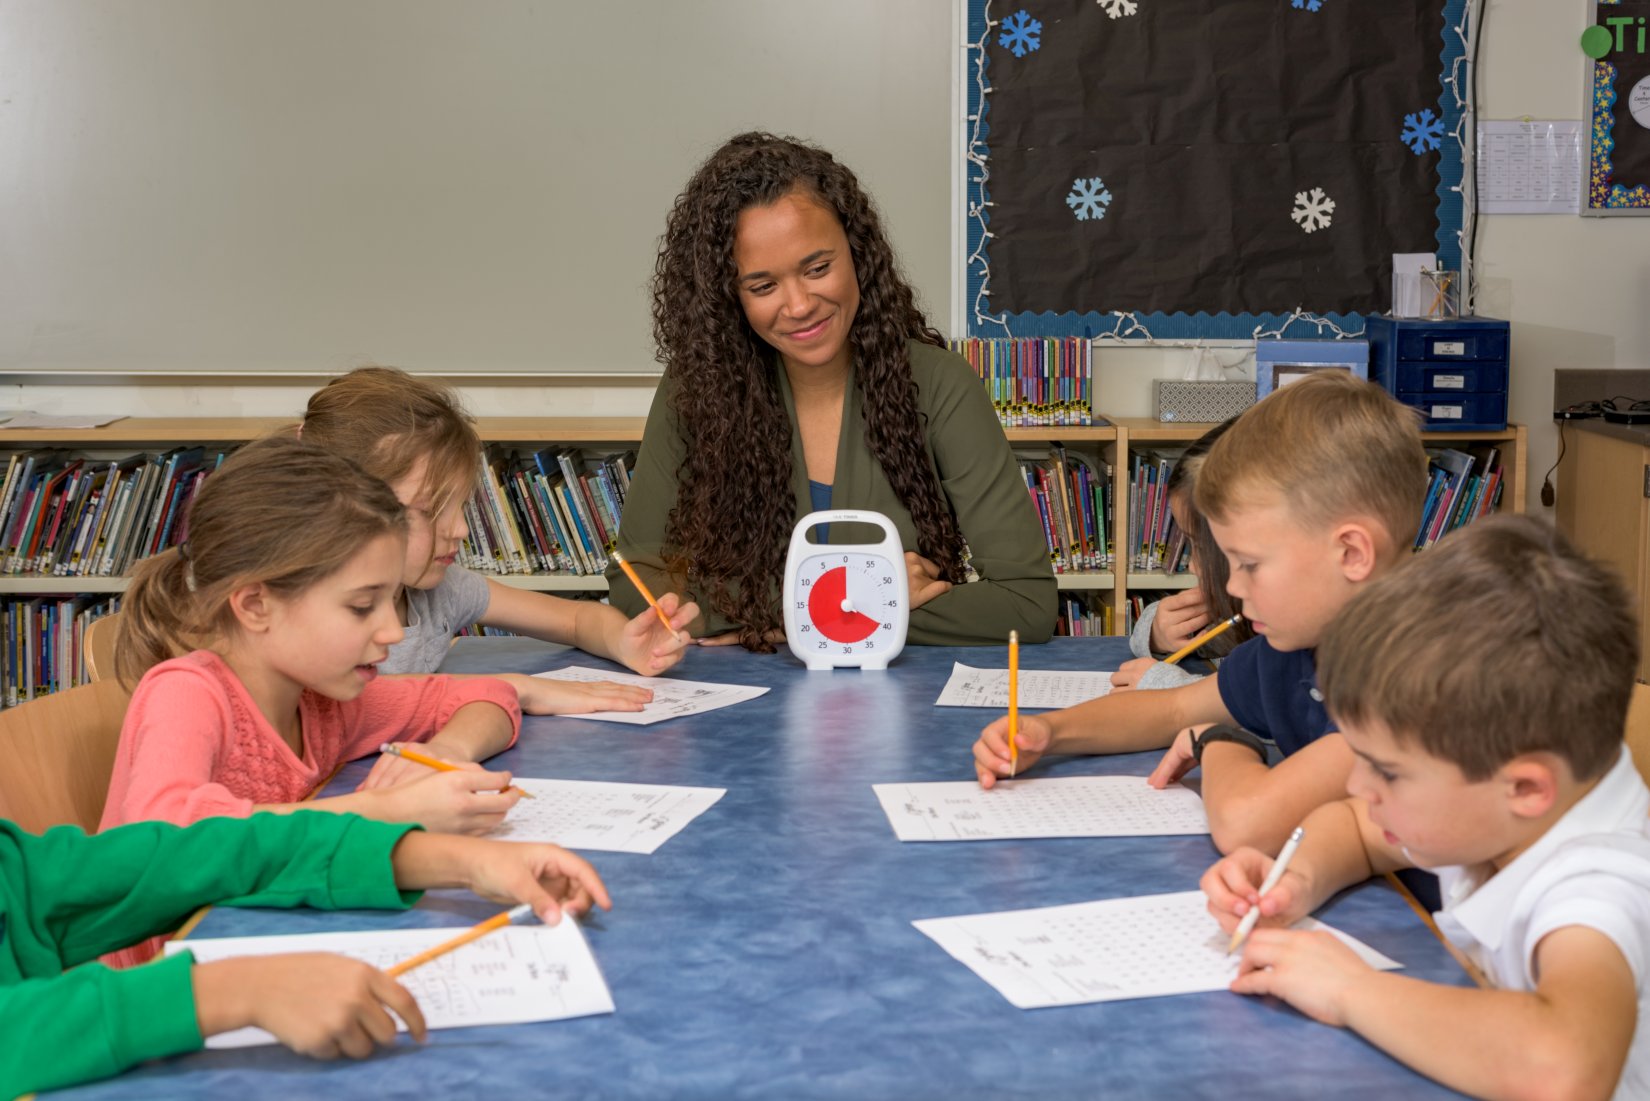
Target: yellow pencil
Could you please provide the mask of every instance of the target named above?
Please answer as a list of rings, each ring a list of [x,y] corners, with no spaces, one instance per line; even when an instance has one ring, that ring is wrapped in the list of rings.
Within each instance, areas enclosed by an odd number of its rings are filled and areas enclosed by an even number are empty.
[[[1217,624],[1165,659],[1166,664],[1175,665],[1207,643],[1237,624],[1243,618],[1240,612]]]
[[[528,904],[522,904],[509,910],[498,914],[477,924],[454,937],[387,968],[385,973],[393,978],[398,978],[406,973],[489,933],[530,915],[533,911]]]
[[[652,608],[668,633],[675,637],[676,633],[667,617],[651,592],[630,564],[629,564],[616,549],[611,555],[612,559],[618,563],[627,577]]]
[[[1017,706],[1019,661],[1018,656],[1018,631],[1011,631],[1009,639],[1009,674],[1008,681],[1009,747],[1011,759],[1011,780],[1017,772]]]
[[[387,743],[380,746],[380,754],[394,755],[440,771],[458,771],[461,767],[397,743]],[[501,792],[516,791],[526,798],[535,798],[531,793],[517,786],[512,785]]]

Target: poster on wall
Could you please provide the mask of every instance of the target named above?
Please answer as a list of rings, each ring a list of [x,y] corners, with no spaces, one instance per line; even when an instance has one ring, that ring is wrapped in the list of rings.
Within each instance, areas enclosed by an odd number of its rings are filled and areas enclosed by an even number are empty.
[[[1435,253],[1441,268],[1460,268],[1465,0],[968,0],[968,317],[971,336],[1071,336],[1176,339],[1357,335],[1365,314],[1390,309],[1392,254]]]
[[[1650,0],[1592,0],[1588,5],[1591,21],[1581,36],[1581,48],[1591,59],[1587,119],[1588,152],[1582,209],[1584,216],[1639,215],[1650,213],[1650,40]]]

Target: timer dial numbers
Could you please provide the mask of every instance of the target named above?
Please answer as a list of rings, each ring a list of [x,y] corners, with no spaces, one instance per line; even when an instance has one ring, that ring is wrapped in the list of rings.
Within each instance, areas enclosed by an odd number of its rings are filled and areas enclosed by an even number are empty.
[[[894,624],[882,617],[898,606],[896,580],[888,560],[879,556],[860,554],[827,554],[813,557],[804,562],[798,576],[801,591],[797,596],[800,606],[805,601],[808,624],[828,641],[847,646],[861,645],[868,649],[878,647],[880,633],[891,639]]]

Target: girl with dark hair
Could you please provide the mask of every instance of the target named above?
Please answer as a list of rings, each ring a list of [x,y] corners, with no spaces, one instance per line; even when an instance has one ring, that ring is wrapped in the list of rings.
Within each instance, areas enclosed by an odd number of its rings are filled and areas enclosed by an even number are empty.
[[[947,352],[901,276],[874,206],[852,173],[823,150],[789,139],[748,132],[725,143],[694,174],[670,213],[652,284],[654,337],[666,375],[652,406],[619,533],[619,547],[653,591],[678,591],[705,610],[691,631],[709,643],[736,643],[766,653],[782,635],[778,589],[792,528],[805,513],[828,508],[876,510],[892,518],[905,545],[911,605],[909,641],[924,644],[1000,644],[1013,629],[1026,641],[1046,641],[1055,623],[1056,588],[1038,518],[984,388],[963,359]],[[645,608],[644,599],[616,568],[609,568],[612,602],[633,616]],[[856,533],[834,524],[827,540],[851,542]]]
[[[1173,688],[1202,678],[1156,657],[1180,650],[1211,625],[1229,618],[1240,610],[1238,602],[1225,591],[1230,572],[1226,557],[1215,541],[1206,518],[1196,509],[1193,499],[1195,479],[1210,449],[1233,422],[1228,420],[1214,426],[1187,447],[1173,469],[1165,488],[1171,515],[1190,541],[1192,570],[1197,585],[1147,606],[1136,622],[1129,641],[1134,658],[1124,663],[1112,677],[1113,690]],[[1195,656],[1212,662],[1226,655],[1240,643],[1254,637],[1254,631],[1245,619],[1195,652]]]

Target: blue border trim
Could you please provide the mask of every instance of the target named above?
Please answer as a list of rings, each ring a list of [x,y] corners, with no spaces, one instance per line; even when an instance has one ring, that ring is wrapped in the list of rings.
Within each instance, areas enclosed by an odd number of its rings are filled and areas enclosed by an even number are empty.
[[[975,311],[987,265],[977,262],[967,265],[964,334],[971,337],[1002,337],[1010,330],[1015,337],[1096,336],[1128,328],[1130,316],[1159,340],[1214,339],[1252,339],[1255,329],[1278,330],[1291,315],[1293,308],[1274,313],[1160,313],[1123,315],[1098,311],[995,314],[1007,322],[976,323]],[[1464,42],[1456,30],[1465,17],[1467,0],[1445,0],[1438,113],[1444,124],[1445,137],[1439,160],[1437,254],[1444,269],[1459,269],[1461,257],[1460,233],[1463,219],[1462,158],[1441,155],[1457,133],[1463,114],[1451,89],[1450,77],[1458,61],[1464,57]],[[975,65],[981,62],[979,44],[986,30],[985,9],[987,0],[969,0],[966,21],[967,60],[964,67],[967,116],[979,116],[980,154],[989,158],[989,107],[975,81]],[[988,195],[974,165],[965,161],[967,204],[989,223]],[[1362,335],[1363,314],[1332,314],[1319,315],[1353,336]],[[982,248],[981,220],[967,217],[967,256],[988,255]],[[1318,335],[1317,326],[1300,319],[1285,336]],[[1470,81],[1470,69],[1462,62],[1461,81]],[[989,63],[985,62],[984,79],[989,88]]]

